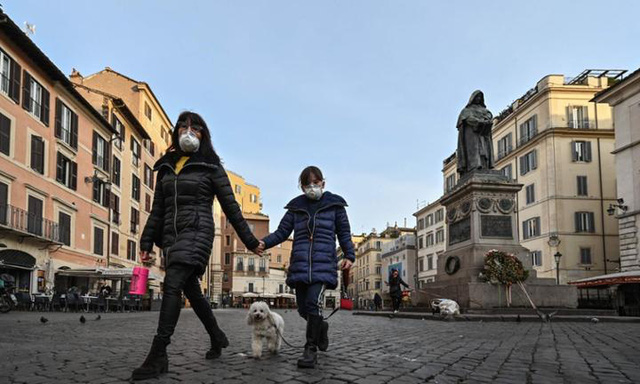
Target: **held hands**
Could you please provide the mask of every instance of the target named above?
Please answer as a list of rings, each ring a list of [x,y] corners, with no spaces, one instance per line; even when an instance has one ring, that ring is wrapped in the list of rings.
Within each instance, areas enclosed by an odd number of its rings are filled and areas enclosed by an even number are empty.
[[[346,270],[350,269],[353,263],[349,260],[347,259],[343,259],[342,261],[341,268],[342,270]]]
[[[261,256],[265,249],[265,244],[261,239],[259,242],[259,246],[251,251],[258,255]]]

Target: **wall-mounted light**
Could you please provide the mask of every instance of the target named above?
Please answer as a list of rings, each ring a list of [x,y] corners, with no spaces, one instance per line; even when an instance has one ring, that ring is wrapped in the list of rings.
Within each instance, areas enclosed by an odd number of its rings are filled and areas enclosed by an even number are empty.
[[[628,205],[624,205],[624,200],[623,198],[619,198],[618,200],[617,198],[617,204],[609,204],[609,208],[607,210],[608,216],[612,216],[616,214],[616,209],[620,209],[624,215],[628,209]]]

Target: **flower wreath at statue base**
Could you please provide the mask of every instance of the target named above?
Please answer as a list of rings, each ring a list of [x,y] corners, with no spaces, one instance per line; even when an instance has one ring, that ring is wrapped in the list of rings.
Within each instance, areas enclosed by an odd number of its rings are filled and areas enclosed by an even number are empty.
[[[529,271],[525,270],[523,264],[515,255],[494,249],[492,249],[485,254],[483,270],[480,273],[480,277],[491,284],[497,284],[504,285],[506,294],[507,308],[511,305],[512,298],[511,291],[512,284],[518,284],[523,290],[531,302],[531,300],[522,283],[529,277]]]

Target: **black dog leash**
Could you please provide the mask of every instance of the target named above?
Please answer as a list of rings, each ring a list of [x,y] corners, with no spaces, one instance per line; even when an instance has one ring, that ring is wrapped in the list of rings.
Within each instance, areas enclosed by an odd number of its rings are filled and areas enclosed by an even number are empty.
[[[270,315],[269,317],[269,321],[275,330],[277,334],[285,344],[292,348],[296,348],[301,349],[305,347],[303,346],[297,346],[293,345],[287,341],[281,333],[280,331],[275,324],[272,319]]]

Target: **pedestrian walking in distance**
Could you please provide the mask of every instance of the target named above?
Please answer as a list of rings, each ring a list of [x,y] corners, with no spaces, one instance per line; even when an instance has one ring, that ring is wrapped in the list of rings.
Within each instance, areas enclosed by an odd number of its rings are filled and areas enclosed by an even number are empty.
[[[410,286],[402,280],[397,269],[392,269],[391,275],[387,284],[389,285],[389,292],[392,300],[393,310],[394,313],[398,313],[400,308],[400,304],[402,299],[402,293],[401,284],[407,288]]]
[[[306,341],[302,358],[298,359],[297,366],[303,368],[313,368],[317,361],[317,350],[326,351],[328,347],[328,324],[322,317],[323,296],[325,289],[336,289],[338,279],[337,273],[338,263],[335,244],[336,236],[345,256],[340,267],[347,273],[355,258],[354,246],[351,239],[351,231],[346,209],[347,203],[342,197],[325,190],[325,182],[322,172],[318,167],[310,166],[302,171],[299,178],[299,186],[304,193],[290,201],[285,207],[287,211],[275,232],[264,238],[261,243],[261,249],[268,249],[283,242],[294,232],[293,247],[286,281],[287,285],[295,289],[299,315],[307,320],[306,333]]]
[[[382,298],[379,293],[376,292],[374,296],[374,299],[375,311],[378,311],[382,309]]]
[[[146,359],[142,365],[133,371],[132,379],[137,380],[155,377],[168,370],[168,359],[166,351],[180,314],[182,291],[190,302],[193,309],[209,334],[211,346],[206,355],[207,359],[217,358],[229,343],[225,334],[219,327],[211,309],[209,301],[203,296],[199,281],[207,266],[213,243],[214,225],[212,205],[216,196],[226,216],[247,248],[258,252],[259,240],[255,238],[243,216],[236,200],[227,175],[212,145],[208,127],[201,116],[192,112],[184,112],[179,116],[172,134],[172,143],[166,154],[159,159],[154,166],[157,176],[152,208],[140,240],[140,256],[142,261],[147,261],[154,244],[164,251],[166,266],[161,308],[156,335]]]

